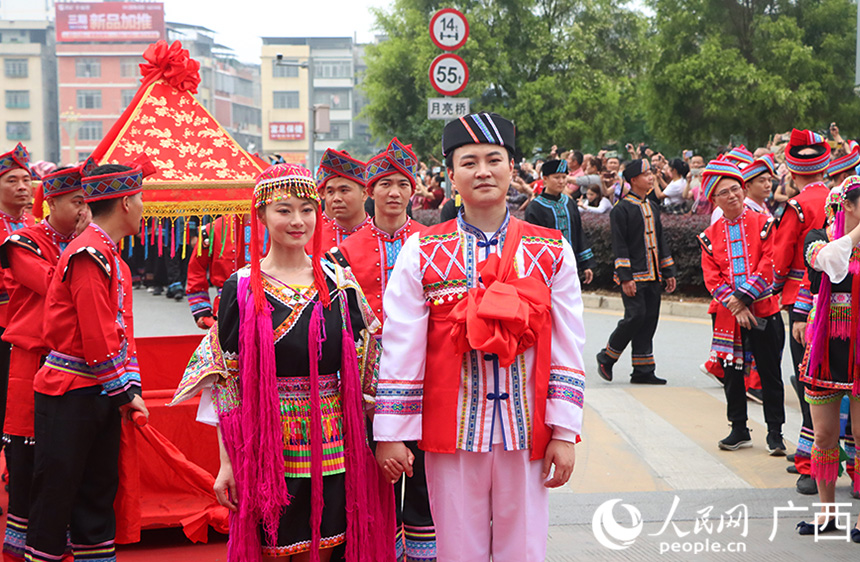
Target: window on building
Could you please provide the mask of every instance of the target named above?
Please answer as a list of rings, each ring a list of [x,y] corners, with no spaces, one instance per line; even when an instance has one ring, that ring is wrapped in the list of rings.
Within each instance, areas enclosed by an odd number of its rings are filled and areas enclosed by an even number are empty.
[[[330,132],[328,133],[319,135],[319,140],[346,140],[350,138],[350,122],[330,122]]]
[[[273,101],[274,109],[292,109],[299,108],[299,91],[275,91]]]
[[[314,104],[320,104],[327,105],[332,109],[350,109],[350,90],[346,89],[339,89],[335,90],[331,89],[315,89],[314,94]]]
[[[77,160],[80,162],[83,162],[87,160],[92,153],[92,152],[88,150],[89,151],[79,151]]]
[[[4,73],[6,78],[24,78],[28,77],[28,59],[4,59]]]
[[[82,121],[78,130],[77,137],[79,140],[92,141],[100,141],[103,135],[102,122],[100,121]]]
[[[15,90],[5,90],[5,104],[6,108],[15,109],[21,108],[22,109],[30,108],[29,91],[25,90],[21,91]]]
[[[77,107],[80,109],[98,109],[102,108],[102,99],[101,90],[77,90]]]
[[[123,57],[120,61],[120,71],[121,77],[136,77],[140,74],[139,65],[143,60],[135,57]]]
[[[6,122],[6,135],[8,140],[31,140],[31,126],[30,122]]]
[[[130,105],[137,91],[136,89],[125,89],[121,91],[121,103],[124,108]]]
[[[250,98],[254,97],[254,86],[253,81],[242,78],[237,77],[234,83],[236,88],[234,94],[245,97]]]
[[[81,57],[76,59],[76,77],[81,78],[97,78],[101,76],[101,61],[97,58],[85,58]]]
[[[352,60],[334,61],[322,61],[316,60],[314,63],[314,74],[315,78],[352,78]]]
[[[299,67],[291,65],[297,65],[298,61],[294,59],[283,59],[281,62],[290,64],[290,66],[279,64],[279,61],[275,60],[273,62],[273,72],[272,74],[273,78],[290,77],[299,77]]]

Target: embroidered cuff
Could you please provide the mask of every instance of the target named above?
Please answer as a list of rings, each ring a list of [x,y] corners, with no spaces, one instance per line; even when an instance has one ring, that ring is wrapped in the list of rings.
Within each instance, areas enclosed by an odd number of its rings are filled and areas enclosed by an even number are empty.
[[[187,294],[187,299],[193,315],[195,319],[202,317],[209,317],[213,316],[212,307],[208,291],[201,291]]]
[[[581,262],[586,262],[589,260],[593,259],[594,255],[591,248],[587,248],[578,254],[578,260]]]
[[[714,289],[712,293],[712,297],[719,302],[725,305],[733,292],[729,285],[724,283]]]
[[[826,242],[821,240],[817,240],[808,245],[806,249],[805,259],[807,264],[814,268],[818,253],[826,246]]]
[[[793,311],[797,317],[797,321],[805,321],[812,309],[813,305],[813,299],[809,290],[805,287],[801,287],[798,291],[795,302],[793,307]]]
[[[770,290],[769,286],[761,276],[756,275],[752,275],[734,292],[735,296],[747,306],[749,306],[755,301],[769,294]]]

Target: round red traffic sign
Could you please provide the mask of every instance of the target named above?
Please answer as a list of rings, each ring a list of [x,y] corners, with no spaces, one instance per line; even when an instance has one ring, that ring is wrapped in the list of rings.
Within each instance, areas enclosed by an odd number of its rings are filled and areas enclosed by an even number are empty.
[[[462,92],[466,87],[469,77],[469,72],[468,67],[464,60],[458,55],[451,53],[446,53],[436,57],[431,63],[429,71],[430,82],[433,87],[440,95],[447,96],[455,96]]]
[[[451,8],[445,8],[435,13],[431,19],[429,27],[431,39],[438,48],[448,51],[453,51],[459,49],[466,43],[469,33],[469,25],[465,16],[458,10]]]

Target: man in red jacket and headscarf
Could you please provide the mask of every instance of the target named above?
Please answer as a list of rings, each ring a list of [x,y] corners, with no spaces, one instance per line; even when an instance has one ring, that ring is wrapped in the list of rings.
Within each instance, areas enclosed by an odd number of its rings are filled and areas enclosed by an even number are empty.
[[[82,184],[93,220],[61,255],[47,293],[44,323],[45,345],[51,350],[35,377],[35,454],[29,526],[26,543],[26,560],[55,562],[63,556],[69,535],[75,559],[115,561],[115,521],[113,505],[117,490],[121,416],[130,419],[135,412],[148,415],[142,396],[133,333],[131,273],[119,254],[118,243],[126,236],[139,234],[143,209],[142,178],[155,171],[148,160],[130,166],[106,165],[96,167],[85,164]]]
[[[38,224],[17,230],[0,247],[0,262],[8,273],[6,280],[10,296],[7,328],[3,336],[4,341],[12,344],[4,439],[9,479],[9,504],[3,552],[7,560],[23,560],[30,505],[30,493],[34,464],[34,377],[49,351],[46,347],[42,322],[45,314],[45,298],[62,252],[77,234],[87,227],[91,218],[81,185],[81,166],[59,170],[42,177],[34,209],[40,217],[42,202],[46,200],[51,214]]]
[[[374,216],[368,225],[346,239],[333,254],[337,258],[339,252],[343,257],[342,265],[349,265],[377,318],[384,323],[383,297],[400,251],[409,238],[424,231],[425,227],[407,215],[407,206],[415,188],[418,161],[410,146],[405,146],[396,138],[391,141],[386,149],[368,162],[365,174],[366,195],[374,201]],[[400,482],[395,484],[395,502],[398,527],[396,541],[398,559],[405,555],[405,562],[436,560],[434,527],[428,499],[423,454],[416,441],[408,441],[407,445],[416,458],[413,465],[414,477],[405,481],[405,489]]]
[[[781,307],[789,312],[790,329],[789,346],[795,371],[791,380],[798,396],[803,419],[797,449],[794,455],[794,463],[800,475],[796,485],[797,492],[808,495],[817,493],[817,486],[809,474],[811,449],[814,438],[813,421],[803,394],[803,385],[797,379],[804,352],[804,335],[807,319],[812,307],[812,299],[803,254],[805,237],[811,230],[823,228],[825,221],[825,203],[830,191],[824,182],[824,174],[829,164],[831,151],[829,143],[820,135],[811,131],[794,129],[785,150],[785,160],[794,182],[800,193],[788,201],[775,233],[774,250],[774,292],[781,295]]]

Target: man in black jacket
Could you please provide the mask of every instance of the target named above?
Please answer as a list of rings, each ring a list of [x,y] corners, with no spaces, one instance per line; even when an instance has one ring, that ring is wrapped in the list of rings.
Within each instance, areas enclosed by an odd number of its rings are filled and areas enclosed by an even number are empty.
[[[676,287],[674,262],[663,237],[659,206],[646,197],[652,188],[654,179],[648,160],[633,160],[625,169],[623,175],[631,187],[630,192],[616,204],[610,213],[612,244],[615,257],[615,282],[621,285],[625,314],[610,337],[606,347],[597,354],[598,372],[606,381],[611,381],[613,366],[627,345],[632,342],[632,365],[631,383],[664,385],[667,381],[656,376],[652,342],[659,318],[662,286],[661,281],[665,279],[667,292],[672,293]]]

